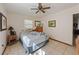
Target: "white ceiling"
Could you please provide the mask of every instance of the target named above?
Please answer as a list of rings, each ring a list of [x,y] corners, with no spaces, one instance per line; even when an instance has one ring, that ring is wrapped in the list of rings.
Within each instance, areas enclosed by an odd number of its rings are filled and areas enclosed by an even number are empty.
[[[36,10],[31,10],[31,8],[35,8],[39,5],[36,3],[7,3],[3,4],[5,8],[7,11],[7,12],[16,13],[24,15],[31,17],[42,17],[48,15],[48,14],[58,12],[68,8],[72,7],[79,4],[76,3],[43,3],[43,6],[50,6],[52,8],[47,10],[46,9],[46,13],[41,13],[41,12],[37,14],[35,14]]]

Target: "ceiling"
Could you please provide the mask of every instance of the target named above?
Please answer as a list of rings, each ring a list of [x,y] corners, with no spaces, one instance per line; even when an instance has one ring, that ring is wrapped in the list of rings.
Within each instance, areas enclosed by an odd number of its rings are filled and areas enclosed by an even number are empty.
[[[11,13],[9,12],[14,13],[16,13],[28,16],[29,17],[42,17],[48,15],[48,14],[58,12],[68,8],[72,7],[79,4],[76,3],[43,3],[43,6],[50,6],[52,8],[47,10],[46,9],[46,13],[42,13],[40,12],[36,14],[34,13],[38,10],[31,10],[31,8],[35,8],[39,5],[36,3],[5,3],[3,4],[5,8],[7,11],[7,12]]]

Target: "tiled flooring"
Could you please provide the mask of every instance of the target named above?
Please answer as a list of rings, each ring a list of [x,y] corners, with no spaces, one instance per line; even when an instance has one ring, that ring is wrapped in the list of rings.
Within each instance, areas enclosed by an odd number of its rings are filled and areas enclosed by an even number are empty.
[[[41,48],[44,52],[45,50],[46,55],[74,55],[75,53],[75,48],[61,43],[53,40],[50,40],[48,44],[47,42],[47,45],[42,48]],[[20,42],[17,42],[16,44],[9,46],[8,45],[5,51],[4,55],[27,55],[25,50],[22,46]]]

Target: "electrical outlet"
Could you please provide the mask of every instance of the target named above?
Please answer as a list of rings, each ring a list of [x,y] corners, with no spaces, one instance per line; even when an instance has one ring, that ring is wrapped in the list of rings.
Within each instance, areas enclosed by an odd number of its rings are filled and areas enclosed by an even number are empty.
[[[2,47],[4,47],[4,44],[2,44]]]

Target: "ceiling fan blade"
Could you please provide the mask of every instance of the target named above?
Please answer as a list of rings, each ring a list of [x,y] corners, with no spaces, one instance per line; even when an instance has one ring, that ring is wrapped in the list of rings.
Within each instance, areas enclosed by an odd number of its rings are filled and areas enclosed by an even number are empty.
[[[31,10],[38,10],[38,8],[31,8]]]
[[[40,10],[44,13],[46,12],[44,10]]]
[[[35,12],[37,13],[36,14],[40,11],[39,10]]]
[[[50,9],[50,7],[44,7],[46,8],[42,8],[45,9]]]

